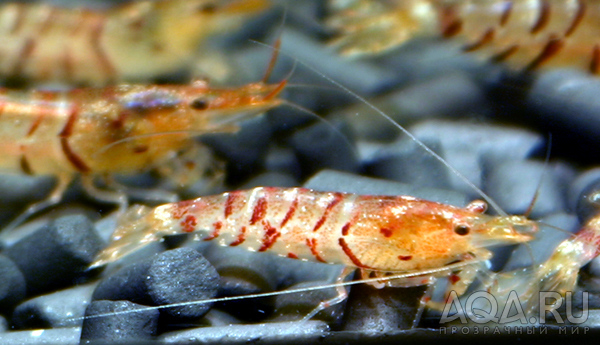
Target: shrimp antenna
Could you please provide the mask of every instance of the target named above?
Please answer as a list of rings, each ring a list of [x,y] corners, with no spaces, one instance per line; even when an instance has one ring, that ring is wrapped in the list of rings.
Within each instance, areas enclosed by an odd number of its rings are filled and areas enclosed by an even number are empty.
[[[384,277],[368,278],[316,286],[252,294],[236,296],[221,297],[195,301],[190,301],[157,306],[150,306],[132,310],[119,311],[66,319],[66,321],[75,321],[120,315],[150,310],[158,310],[168,308],[210,303],[223,302],[246,299],[267,297],[297,293],[315,291],[324,289],[355,285],[364,283],[379,282],[383,280],[390,280],[414,277],[439,273],[452,270],[483,261],[480,259],[470,259],[438,268],[401,273],[394,275]]]
[[[538,221],[535,222],[538,223],[540,225],[554,229],[563,233],[567,234],[571,237],[575,237],[576,235],[573,233],[567,230],[561,228],[544,222]]]
[[[283,12],[282,20],[279,26],[278,31],[277,38],[274,43],[272,49],[273,47],[273,53],[269,62],[268,66],[262,79],[262,83],[267,83],[272,73],[277,62],[280,51],[281,43],[281,37],[285,23],[287,19],[287,6],[283,8]]]
[[[133,141],[137,139],[154,137],[159,136],[177,135],[181,135],[186,134],[186,135],[193,134],[198,135],[216,132],[209,130],[180,130],[178,131],[169,131],[136,135],[117,140],[98,149],[91,157],[94,158],[108,151],[114,147],[118,145]]]
[[[297,62],[310,70],[334,85],[340,88],[352,96],[366,105],[391,123],[403,133],[406,135],[425,151],[440,162],[451,171],[478,194],[493,208],[502,216],[508,216],[508,214],[490,197],[455,168],[416,137],[409,131],[391,118],[391,117],[361,96],[347,87],[329,77],[315,68],[301,60],[279,49],[281,53]],[[274,49],[274,47],[264,43],[256,41],[251,41],[257,44]]]
[[[548,169],[549,161],[551,152],[552,140],[552,135],[550,132],[548,135],[548,144],[545,157],[543,169],[537,186],[533,197],[527,209],[523,215],[528,218],[532,211],[539,196],[539,195],[543,181]]]

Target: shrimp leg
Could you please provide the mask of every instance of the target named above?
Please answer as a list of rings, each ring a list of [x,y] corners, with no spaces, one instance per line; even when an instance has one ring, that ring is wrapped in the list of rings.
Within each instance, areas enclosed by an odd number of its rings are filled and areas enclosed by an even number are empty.
[[[309,321],[313,317],[320,312],[325,309],[338,304],[346,300],[348,296],[346,288],[339,284],[336,288],[338,295],[330,299],[325,301],[321,301],[315,308],[301,319],[301,322]],[[353,274],[356,270],[356,268],[347,266],[342,269],[342,271],[336,280],[336,283],[341,283],[346,280],[347,277]]]
[[[33,215],[41,211],[56,205],[61,201],[65,191],[70,184],[72,180],[71,176],[66,174],[57,176],[57,183],[54,189],[51,193],[47,198],[36,203],[30,205],[20,214],[7,225],[4,228],[6,232],[17,227],[27,219]]]

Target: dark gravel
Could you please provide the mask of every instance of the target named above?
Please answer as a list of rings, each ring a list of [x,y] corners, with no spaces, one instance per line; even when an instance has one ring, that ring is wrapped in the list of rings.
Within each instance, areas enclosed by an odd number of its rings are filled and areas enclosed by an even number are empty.
[[[95,230],[91,221],[83,215],[75,215],[61,217],[21,240],[5,250],[4,254],[13,260],[25,278],[28,295],[34,295],[64,287],[74,283],[76,279],[85,274],[87,269],[103,245]]]

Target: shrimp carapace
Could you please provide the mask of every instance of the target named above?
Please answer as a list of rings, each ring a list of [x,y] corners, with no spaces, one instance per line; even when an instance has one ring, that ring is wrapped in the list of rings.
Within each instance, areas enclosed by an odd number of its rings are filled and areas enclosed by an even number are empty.
[[[116,82],[145,80],[185,69],[193,59],[202,41],[212,34],[236,28],[243,20],[269,6],[268,0],[163,0],[159,1],[136,1],[104,11],[76,8],[59,8],[43,3],[10,3],[0,6],[0,17],[3,24],[0,28],[0,75],[39,81],[57,81],[98,86]]]
[[[445,37],[455,37],[464,41],[463,51],[476,51],[494,61],[506,61],[509,65],[521,69],[534,69],[540,67],[574,67],[589,71],[594,74],[600,74],[600,28],[597,24],[600,19],[600,1],[594,0],[405,0],[354,0],[348,1],[330,0],[332,13],[327,25],[338,31],[339,36],[334,42],[346,55],[362,55],[383,52],[398,46],[416,36],[430,36],[438,34]]]

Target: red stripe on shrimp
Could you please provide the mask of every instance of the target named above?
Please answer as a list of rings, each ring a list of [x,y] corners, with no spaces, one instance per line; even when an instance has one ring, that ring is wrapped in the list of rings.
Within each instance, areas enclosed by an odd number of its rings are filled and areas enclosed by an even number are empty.
[[[326,263],[326,262],[319,254],[316,248],[317,243],[315,238],[311,239],[307,239],[306,241],[306,245],[310,248],[312,254],[316,259],[316,260],[321,262]]]
[[[351,250],[344,239],[345,238],[339,238],[338,242],[344,252],[348,258],[352,261],[355,266],[362,268],[371,268],[361,263]]]
[[[315,232],[324,224],[331,211],[332,208],[342,201],[343,197],[344,196],[340,193],[334,193],[334,198],[327,206],[322,216],[316,224],[313,230]]]
[[[283,228],[292,217],[294,214],[298,205],[298,200],[299,199],[295,198],[287,212],[285,216],[280,225],[280,228]]]
[[[246,236],[246,232],[247,228],[245,226],[241,228],[237,238],[234,242],[230,243],[229,246],[237,246],[241,244],[245,241]]]
[[[276,242],[277,238],[281,236],[281,233],[275,228],[270,225],[268,221],[264,221],[263,223],[264,229],[265,227],[265,232],[262,245],[257,251],[261,252],[265,251],[272,247],[275,242]]]
[[[265,197],[261,197],[263,198],[258,199],[255,206],[254,207],[252,216],[250,221],[250,225],[253,225],[260,221],[265,217],[267,208],[267,202]]]

